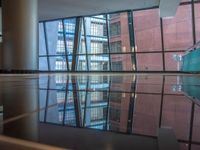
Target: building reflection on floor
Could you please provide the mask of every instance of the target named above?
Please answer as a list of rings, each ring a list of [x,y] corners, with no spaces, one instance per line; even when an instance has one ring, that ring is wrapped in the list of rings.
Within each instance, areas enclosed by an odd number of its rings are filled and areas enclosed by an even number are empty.
[[[118,75],[96,75],[78,74],[74,75],[58,74],[54,75],[39,75],[39,122],[43,124],[49,124],[67,127],[71,127],[93,129],[101,131],[101,130],[132,135],[140,135],[145,137],[156,138],[158,129],[164,127],[171,127],[174,131],[182,150],[195,150],[200,149],[200,103],[199,99],[200,83],[200,77],[196,76],[154,75],[134,75],[130,74]]]
[[[148,136],[157,136],[157,129],[161,127],[172,127],[177,137],[182,144],[183,149],[187,149],[190,143],[200,144],[200,106],[192,100],[184,90],[186,87],[195,86],[194,89],[200,89],[200,83],[194,86],[195,82],[187,85],[186,79],[192,78],[191,77],[179,76],[161,76],[157,75],[153,76],[136,76],[132,75],[120,76],[100,76],[94,75],[84,76],[80,75],[76,76],[68,76],[58,75],[56,76],[40,78],[40,107],[46,107],[46,109],[40,113],[40,120],[41,122],[80,127],[90,128],[102,130],[106,130],[131,134],[138,134]],[[56,106],[48,108],[48,105],[57,104]]]

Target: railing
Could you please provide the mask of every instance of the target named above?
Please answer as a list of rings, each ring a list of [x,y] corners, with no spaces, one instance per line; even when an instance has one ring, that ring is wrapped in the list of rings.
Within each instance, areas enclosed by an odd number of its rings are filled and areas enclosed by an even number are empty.
[[[184,55],[186,55],[191,52],[199,48],[200,48],[200,41],[198,42],[194,45],[190,47],[189,47]]]

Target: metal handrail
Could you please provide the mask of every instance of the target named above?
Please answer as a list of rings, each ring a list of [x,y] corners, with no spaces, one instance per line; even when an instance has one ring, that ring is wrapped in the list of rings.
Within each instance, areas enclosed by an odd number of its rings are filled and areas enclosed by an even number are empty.
[[[200,42],[199,40],[196,44],[188,48],[183,56],[186,55],[191,52],[199,48],[200,48]]]

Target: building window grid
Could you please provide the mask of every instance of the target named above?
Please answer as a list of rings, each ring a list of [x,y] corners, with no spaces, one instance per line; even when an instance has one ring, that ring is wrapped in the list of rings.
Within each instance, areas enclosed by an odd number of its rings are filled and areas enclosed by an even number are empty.
[[[75,23],[72,23],[69,22],[65,23],[65,29],[67,33],[74,33],[75,29]]]
[[[97,42],[92,42],[91,40],[91,51],[92,55],[94,52],[94,54],[99,53],[103,53],[103,43]]]
[[[69,24],[71,23],[67,23],[66,25],[66,29],[69,31],[70,31],[74,30],[75,26],[75,24],[73,23]],[[179,5],[190,5],[193,3],[191,2],[187,2],[187,4],[184,2]],[[157,51],[159,54],[159,52],[164,53],[164,55],[169,51],[163,50],[165,51]],[[73,48],[73,42],[69,44],[69,46],[71,49],[72,50]],[[48,59],[48,55],[41,55],[43,56],[40,55],[39,57],[43,57],[47,56],[47,60]],[[59,30],[62,31],[62,28],[60,24],[59,25]],[[172,52],[180,52],[180,50],[175,50]],[[142,52],[137,52],[136,50],[136,54],[139,53],[144,53]],[[110,52],[106,53],[101,53],[104,54],[110,54]],[[199,1],[195,1],[194,3],[199,3]],[[145,53],[149,53],[149,54],[152,52],[143,52]],[[71,50],[71,53],[69,54],[72,54],[72,52]],[[129,52],[127,53],[131,53],[133,52]],[[120,54],[125,54],[123,53],[122,53]],[[92,71],[90,70],[89,70],[87,71]],[[71,63],[70,61],[69,64]],[[109,61],[111,61],[110,59]]]
[[[56,53],[61,54],[65,53],[65,49],[64,42],[63,40],[58,40],[57,43],[57,49]]]
[[[62,59],[60,59],[56,60],[55,64],[56,62],[55,69],[56,70],[66,70],[67,69],[67,65],[65,64],[67,64],[65,59],[61,60]]]
[[[58,32],[63,32],[63,28],[62,21],[59,21],[58,28]]]
[[[117,23],[113,23],[109,26],[111,26],[110,29],[110,35],[111,37],[116,36],[120,36],[121,34],[121,23],[119,22],[115,22]]]
[[[112,54],[113,52],[116,53],[121,53],[122,51],[122,45],[121,41],[116,41],[118,42],[113,42],[109,45],[111,45],[111,49],[110,47]]]
[[[179,52],[178,50],[177,52]]]

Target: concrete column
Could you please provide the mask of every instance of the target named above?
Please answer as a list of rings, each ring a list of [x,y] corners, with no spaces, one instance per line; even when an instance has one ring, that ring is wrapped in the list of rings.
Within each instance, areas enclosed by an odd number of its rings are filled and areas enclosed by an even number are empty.
[[[3,0],[2,3],[2,24],[3,40],[2,59],[1,57],[3,71],[4,70],[9,70],[7,71],[16,70],[38,70],[38,35],[38,1],[36,0]]]
[[[2,56],[1,58],[2,54],[2,8],[0,8],[0,70],[2,70],[2,58],[1,60]]]

